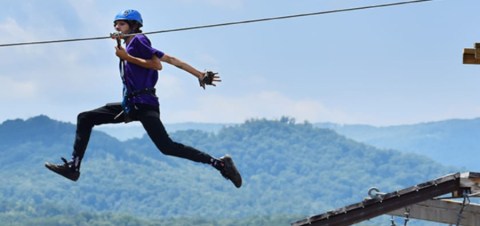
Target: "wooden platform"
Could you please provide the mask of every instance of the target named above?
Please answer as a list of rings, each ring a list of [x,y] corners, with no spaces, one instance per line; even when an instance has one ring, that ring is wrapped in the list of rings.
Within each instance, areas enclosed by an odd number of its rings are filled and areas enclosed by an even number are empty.
[[[480,64],[480,43],[475,43],[474,48],[465,48],[463,51],[463,64]]]
[[[458,216],[461,211],[460,225],[480,225],[480,204],[469,203],[464,206],[462,200],[457,201],[451,200],[436,199],[432,199],[412,205],[407,207],[409,215],[409,218],[417,219],[435,222],[453,225],[457,225]],[[406,209],[402,208],[389,213],[387,214],[400,217],[404,218]]]
[[[480,194],[480,173],[467,172],[465,173],[457,173],[448,175],[407,188],[401,190],[388,193],[373,193],[369,192],[370,197],[361,202],[346,206],[338,209],[314,216],[292,223],[292,226],[305,226],[309,225],[320,226],[326,226],[349,225],[361,222],[385,214],[395,214],[397,209],[404,213],[403,208],[411,206],[449,194],[448,198],[463,198],[465,194]],[[410,217],[413,218],[413,212],[410,210]],[[457,210],[452,207],[452,211]],[[430,219],[436,220],[434,217]]]

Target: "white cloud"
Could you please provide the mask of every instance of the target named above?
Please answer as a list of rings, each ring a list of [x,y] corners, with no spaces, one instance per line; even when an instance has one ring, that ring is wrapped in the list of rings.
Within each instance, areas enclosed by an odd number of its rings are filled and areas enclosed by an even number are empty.
[[[35,82],[30,80],[26,81],[15,80],[10,77],[14,76],[0,76],[0,84],[3,86],[0,90],[0,100],[3,102],[14,102],[27,100],[35,97],[39,95],[39,91],[38,86]]]
[[[344,113],[334,109],[330,109],[326,107],[319,101],[311,99],[293,99],[281,93],[273,91],[262,91],[257,93],[234,97],[214,95],[205,95],[197,99],[196,102],[189,103],[188,109],[179,110],[177,109],[162,109],[163,117],[170,122],[182,122],[186,121],[207,122],[222,122],[229,123],[234,122],[239,123],[252,118],[265,118],[270,119],[284,116],[293,117],[298,121],[308,121],[312,122],[327,121],[345,121],[350,118]]]
[[[0,31],[2,34],[1,38],[2,42],[5,42],[19,40],[26,40],[27,37],[30,37],[30,34],[20,27],[20,26],[15,19],[8,17],[1,23],[0,24]]]

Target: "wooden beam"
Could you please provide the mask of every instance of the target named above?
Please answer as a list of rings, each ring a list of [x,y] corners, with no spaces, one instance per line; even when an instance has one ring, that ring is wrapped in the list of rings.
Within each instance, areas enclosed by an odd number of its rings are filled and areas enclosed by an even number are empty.
[[[478,60],[480,60],[480,43],[475,43],[475,51],[476,49],[475,54],[475,58]]]
[[[458,218],[461,210],[462,212],[460,222],[461,225],[480,225],[480,205],[476,204],[467,204],[464,208],[462,202],[447,200],[432,199],[422,202],[400,209],[388,213],[389,215],[398,216],[403,218],[408,210],[409,218],[429,221],[453,225],[457,225]]]
[[[398,191],[384,194],[374,199],[370,199],[335,210],[311,217],[292,223],[292,226],[333,226],[350,225],[356,223],[382,215],[403,207],[434,198],[449,193],[456,192],[460,189],[460,173],[447,175],[447,176]]]
[[[465,172],[460,174],[460,187],[463,188],[467,189],[467,190],[471,197],[480,197],[480,173],[476,172]],[[462,198],[464,194],[457,194],[455,197],[455,194],[451,194],[456,198]]]
[[[463,64],[480,64],[480,58],[477,59],[476,56],[477,49],[467,48],[465,48],[463,52]],[[480,53],[479,54],[480,56]]]
[[[417,209],[410,209],[410,216],[422,217],[427,220],[438,220],[444,217],[448,218],[450,223],[457,219],[455,214],[459,213],[461,209],[457,203],[449,203],[445,201],[438,203],[428,203],[428,201],[446,194],[451,193],[451,198],[463,198],[464,194],[469,194],[470,197],[480,197],[480,173],[474,172],[466,172],[464,173],[457,173],[448,175],[401,190],[389,193],[379,193],[377,188],[377,194],[369,192],[370,198],[366,199],[361,202],[350,205],[318,215],[309,217],[291,224],[293,226],[339,226],[350,225],[385,214],[390,214],[400,210],[399,215],[403,216],[405,207],[416,207],[416,203],[426,203],[430,205],[446,205],[449,209],[444,212],[438,212],[442,209],[437,208],[430,211],[426,206],[423,213],[416,213]],[[480,205],[470,204],[463,211],[468,218],[473,217],[474,219],[466,219],[462,218],[461,225],[480,225]],[[431,215],[428,211],[435,212],[431,218],[426,218]],[[465,222],[475,222],[470,224]]]

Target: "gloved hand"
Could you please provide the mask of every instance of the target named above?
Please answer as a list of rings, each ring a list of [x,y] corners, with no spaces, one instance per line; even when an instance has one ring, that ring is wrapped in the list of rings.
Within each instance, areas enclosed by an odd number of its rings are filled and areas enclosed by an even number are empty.
[[[219,73],[215,73],[211,71],[206,71],[208,72],[203,73],[203,77],[201,78],[199,78],[199,83],[202,88],[205,89],[205,85],[210,85],[215,86],[217,85],[213,83],[216,82],[221,82],[220,78],[221,77],[216,75]]]

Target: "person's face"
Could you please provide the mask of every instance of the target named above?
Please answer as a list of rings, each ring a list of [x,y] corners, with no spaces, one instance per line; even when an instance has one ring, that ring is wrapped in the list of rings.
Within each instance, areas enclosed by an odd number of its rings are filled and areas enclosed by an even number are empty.
[[[120,21],[115,21],[114,26],[115,30],[121,32],[125,34],[128,34],[130,32],[130,28],[128,23],[126,21],[118,20]]]

